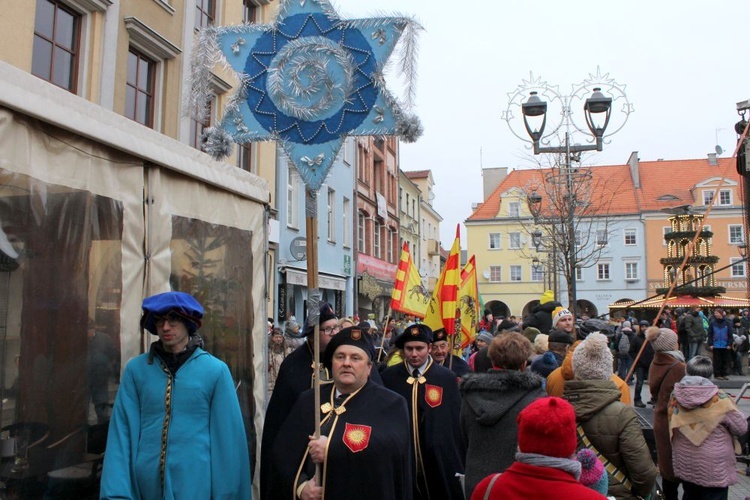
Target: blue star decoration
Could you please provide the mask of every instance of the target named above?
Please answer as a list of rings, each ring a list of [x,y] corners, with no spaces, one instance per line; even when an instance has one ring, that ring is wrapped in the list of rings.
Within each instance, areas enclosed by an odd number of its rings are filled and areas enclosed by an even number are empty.
[[[213,40],[230,66],[240,75],[241,87],[227,107],[220,127],[237,143],[271,140],[278,141],[309,189],[320,189],[346,137],[352,135],[398,135],[404,140],[415,140],[422,132],[417,118],[405,112],[395,98],[386,90],[383,74],[384,66],[403,34],[407,32],[412,36],[420,28],[415,22],[404,17],[341,20],[327,0],[282,0],[276,21],[270,25],[249,25],[213,28]]]

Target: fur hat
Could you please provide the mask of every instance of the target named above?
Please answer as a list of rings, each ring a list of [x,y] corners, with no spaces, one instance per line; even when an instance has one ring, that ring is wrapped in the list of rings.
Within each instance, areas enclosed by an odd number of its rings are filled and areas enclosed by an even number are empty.
[[[677,334],[669,328],[660,328],[653,326],[647,329],[646,334],[646,338],[652,345],[655,352],[660,352],[677,350],[678,340]]]
[[[428,326],[422,323],[416,323],[407,327],[401,335],[395,340],[395,344],[399,349],[403,349],[406,342],[415,341],[423,342],[429,344],[433,343],[433,332]]]
[[[141,320],[141,327],[144,328],[152,334],[157,335],[156,321],[169,313],[174,313],[182,319],[185,324],[190,335],[194,334],[197,329],[201,327],[201,319],[204,314],[204,310],[200,303],[191,295],[184,292],[172,291],[147,297],[143,301],[142,308],[143,314]]]
[[[561,306],[556,308],[552,312],[552,325],[554,329],[557,325],[558,321],[563,317],[568,316],[573,317],[572,313],[567,309]]]
[[[596,332],[591,334],[575,348],[572,358],[574,377],[577,380],[609,380],[613,372],[613,356],[611,350],[609,349],[607,337],[600,333]]]
[[[333,308],[330,303],[326,302],[321,302],[319,308],[319,325],[323,324],[323,323],[332,319],[336,319],[336,315]],[[303,337],[306,337],[310,335],[314,332],[314,325],[310,324],[309,317],[305,320],[305,326],[303,334]]]
[[[345,328],[332,337],[326,347],[323,356],[323,365],[330,369],[332,365],[332,359],[337,348],[343,345],[350,345],[362,349],[368,356],[371,362],[374,359],[375,349],[372,337],[368,334],[366,330],[357,326]]]
[[[606,496],[608,491],[608,476],[601,461],[597,459],[596,455],[591,449],[583,448],[577,452],[576,457],[579,462],[581,462],[582,468],[581,475],[579,480],[581,484],[596,491],[601,494]]]
[[[554,292],[551,290],[546,290],[541,296],[539,301],[540,305],[554,300]]]
[[[519,450],[524,453],[535,453],[552,457],[569,458],[575,453],[577,445],[577,437],[575,412],[571,404],[559,397],[547,397],[537,399],[521,411],[517,418]]]

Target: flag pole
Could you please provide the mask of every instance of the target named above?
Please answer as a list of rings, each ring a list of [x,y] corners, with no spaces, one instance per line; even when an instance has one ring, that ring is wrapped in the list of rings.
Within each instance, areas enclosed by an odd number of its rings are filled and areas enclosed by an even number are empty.
[[[318,251],[317,236],[318,232],[317,213],[317,190],[308,188],[306,192],[305,204],[306,214],[306,235],[308,302],[308,317],[314,326],[313,339],[313,377],[314,399],[314,438],[318,439],[321,435],[321,423],[320,408],[321,404],[320,389],[321,384],[320,377],[320,339],[319,335],[320,293],[318,287]],[[316,470],[315,475],[317,484],[322,485],[321,477],[322,471],[321,464],[316,464]]]
[[[385,318],[385,322],[383,330],[383,334],[381,340],[380,348],[379,350],[377,362],[380,363],[384,345],[385,339],[386,330],[390,320],[392,312],[392,308],[390,306],[387,314]]]

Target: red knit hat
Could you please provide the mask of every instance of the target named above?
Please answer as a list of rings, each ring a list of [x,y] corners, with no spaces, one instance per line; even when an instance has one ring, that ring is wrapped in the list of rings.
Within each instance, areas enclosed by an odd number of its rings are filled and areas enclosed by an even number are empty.
[[[576,453],[577,441],[575,411],[570,403],[558,397],[544,397],[536,400],[519,413],[517,418],[518,430],[518,446],[520,451],[524,453],[534,453],[554,457],[569,458]]]

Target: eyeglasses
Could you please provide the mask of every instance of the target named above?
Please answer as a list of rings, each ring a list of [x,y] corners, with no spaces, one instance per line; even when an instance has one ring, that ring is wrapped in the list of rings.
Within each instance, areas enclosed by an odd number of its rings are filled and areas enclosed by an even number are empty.
[[[339,332],[341,328],[339,327],[341,326],[335,325],[337,326],[333,326],[320,329],[321,332],[328,336],[332,336]]]
[[[156,318],[154,323],[157,328],[162,328],[167,321],[171,327],[174,327],[181,323],[182,321],[179,316],[173,313],[168,313],[167,315]]]

